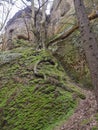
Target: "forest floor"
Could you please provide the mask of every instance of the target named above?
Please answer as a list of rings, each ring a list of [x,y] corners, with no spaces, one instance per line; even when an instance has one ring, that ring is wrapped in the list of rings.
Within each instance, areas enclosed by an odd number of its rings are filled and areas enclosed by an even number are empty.
[[[80,100],[79,104],[74,113],[69,119],[60,126],[55,129],[56,130],[98,130],[98,113],[96,112],[97,108],[96,110],[97,107],[95,99],[94,92],[89,90],[82,90],[86,96],[86,99],[84,100]]]

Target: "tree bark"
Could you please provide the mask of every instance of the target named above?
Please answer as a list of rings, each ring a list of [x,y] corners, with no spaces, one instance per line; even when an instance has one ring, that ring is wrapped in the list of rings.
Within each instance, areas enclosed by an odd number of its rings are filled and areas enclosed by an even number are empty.
[[[45,49],[45,45],[46,33],[46,14],[47,2],[49,1],[45,2],[45,0],[42,0],[42,6],[43,4],[42,9],[42,16],[41,27],[41,31],[40,29],[41,33],[41,38],[42,48]]]
[[[38,43],[39,45],[40,37],[39,33],[36,27],[36,17],[37,17],[35,13],[35,5],[34,7],[35,3],[35,0],[31,0],[31,11],[32,9],[31,18],[31,22],[32,32],[34,36],[34,37],[33,41],[34,39],[33,43],[34,41],[33,45],[35,42],[35,48],[37,45]],[[37,43],[37,44],[36,45],[36,43]]]
[[[34,26],[35,22],[34,23],[35,11],[34,4],[34,0],[32,0],[31,3],[31,7],[32,11],[31,18],[32,25]]]
[[[85,8],[83,1],[84,0],[74,0],[74,2],[77,18],[79,23],[79,27],[81,35],[81,38],[83,42],[83,45],[82,43],[86,56],[86,60],[87,60],[91,75],[92,81],[92,83],[94,87],[96,100],[97,102],[97,110],[98,108],[98,46],[97,41],[94,34],[91,29],[90,27],[90,23],[88,17],[86,13]]]

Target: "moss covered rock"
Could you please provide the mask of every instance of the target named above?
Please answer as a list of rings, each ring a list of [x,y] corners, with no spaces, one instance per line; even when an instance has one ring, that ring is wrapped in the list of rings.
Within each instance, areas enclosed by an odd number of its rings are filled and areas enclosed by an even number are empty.
[[[47,51],[44,50],[40,51],[36,51],[29,47],[20,48],[22,47],[6,52],[5,56],[1,52],[0,57],[4,56],[5,58],[1,58],[2,64],[4,59],[10,58],[6,55],[8,54],[10,56],[14,54],[18,54],[19,56],[17,59],[17,55],[9,62],[4,63],[1,67],[0,72],[0,129],[3,130],[48,130],[52,129],[53,125],[55,123],[68,118],[73,112],[77,104],[78,99],[79,97],[84,98],[84,96],[78,88],[72,83],[67,75],[64,71],[64,70],[54,57]],[[76,98],[73,98],[73,95],[76,95]]]

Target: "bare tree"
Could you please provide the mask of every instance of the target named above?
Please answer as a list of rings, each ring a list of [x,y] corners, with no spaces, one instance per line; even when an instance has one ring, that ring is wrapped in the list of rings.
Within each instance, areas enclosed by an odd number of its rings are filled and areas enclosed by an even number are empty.
[[[48,1],[49,0],[36,0],[38,1],[32,0],[26,0],[26,1],[30,1],[31,3],[31,30],[34,36],[33,40],[36,44],[38,49],[40,46],[41,48],[45,48],[45,44],[46,34],[46,12]],[[38,30],[37,19],[38,18],[41,13],[41,21],[39,22],[39,26],[40,30],[39,28]],[[27,5],[26,2],[23,1],[25,0],[20,0],[26,5]],[[35,5],[37,2],[37,8],[36,10]]]
[[[46,31],[46,12],[47,6],[48,2],[47,4],[48,0],[47,1],[47,2],[44,0],[42,0],[42,6],[43,4],[42,9],[42,15],[41,28],[41,40],[42,46],[45,50],[45,45],[46,33],[47,29]],[[45,4],[45,2],[46,2],[46,3]]]

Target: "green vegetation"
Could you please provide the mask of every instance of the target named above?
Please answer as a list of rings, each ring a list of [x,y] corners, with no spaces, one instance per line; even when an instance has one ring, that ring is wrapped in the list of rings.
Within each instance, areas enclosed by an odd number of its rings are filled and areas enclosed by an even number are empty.
[[[92,130],[98,130],[98,127],[96,126],[91,129]]]
[[[27,46],[30,47],[31,46],[30,42],[27,41],[23,39],[18,39],[13,41],[14,48],[21,47],[22,46],[23,47]]]
[[[98,123],[98,113],[96,113],[95,117]]]
[[[85,55],[82,47],[81,46],[80,41],[78,37],[79,37],[79,31],[75,31],[72,35],[65,39],[67,40],[60,43],[58,43],[57,48],[58,48],[56,52],[55,51],[54,55],[60,62],[67,73],[72,79],[74,79],[75,82],[83,84],[84,87],[87,88],[92,89],[92,86],[90,74],[86,61]],[[53,48],[55,47],[50,47]]]
[[[58,63],[56,59],[47,51],[41,50],[43,51],[36,51],[32,49],[29,47],[21,47],[14,49],[11,51],[7,51],[6,54],[0,54],[0,57],[4,57],[6,58],[1,58],[0,60],[3,64],[0,64],[1,69],[0,70],[0,129],[3,130],[51,130],[53,126],[54,128],[54,123],[56,126],[56,122],[60,122],[63,120],[67,119],[73,113],[75,108],[76,108],[79,97],[83,99],[86,97],[81,93],[81,92],[71,81],[63,69]],[[17,53],[18,57],[13,56]],[[15,58],[13,58],[12,57],[10,61],[10,55]],[[6,61],[8,62],[3,62]]]

